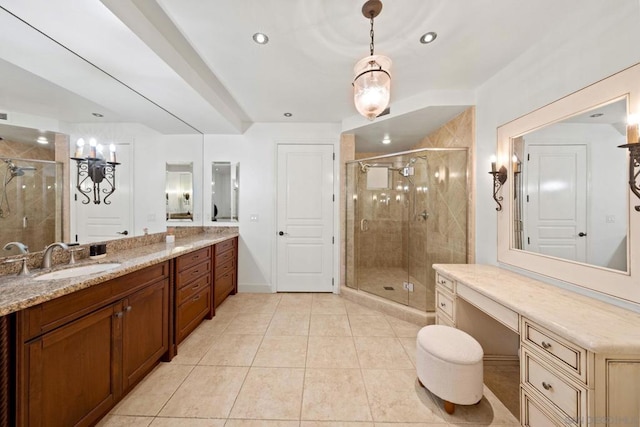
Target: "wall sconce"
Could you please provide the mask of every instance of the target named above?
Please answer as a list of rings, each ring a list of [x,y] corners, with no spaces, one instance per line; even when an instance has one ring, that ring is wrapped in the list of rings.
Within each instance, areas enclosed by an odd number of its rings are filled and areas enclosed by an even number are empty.
[[[502,196],[497,197],[497,194],[507,180],[507,169],[503,166],[496,170],[496,156],[491,156],[491,171],[489,172],[493,177],[493,188],[494,186],[493,194],[493,198],[497,204],[496,211],[501,211],[502,209],[501,201],[504,200]]]
[[[115,174],[116,166],[120,164],[116,162],[116,148],[114,144],[110,144],[109,155],[109,161],[105,160],[102,154],[102,146],[98,145],[95,139],[90,139],[89,144],[89,155],[84,157],[84,151],[85,141],[81,138],[77,140],[75,155],[71,159],[76,161],[77,169],[77,182],[76,189],[87,199],[82,201],[83,204],[89,204],[92,200],[95,205],[104,202],[106,205],[112,203],[106,199],[116,190],[115,183]],[[86,181],[88,185],[90,180],[92,185],[82,188]],[[92,197],[88,196],[93,193]],[[101,185],[105,187],[101,189]]]
[[[621,145],[618,148],[627,148],[629,151],[628,171],[629,185],[632,192],[640,199],[640,186],[638,182],[638,178],[640,174],[640,148],[639,117],[634,115],[628,117],[627,134],[627,144]],[[633,208],[640,213],[640,205],[637,205]]]

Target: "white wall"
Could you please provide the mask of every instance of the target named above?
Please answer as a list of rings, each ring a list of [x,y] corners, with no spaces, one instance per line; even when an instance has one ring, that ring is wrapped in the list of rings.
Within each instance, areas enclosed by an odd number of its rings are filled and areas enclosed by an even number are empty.
[[[238,287],[240,291],[263,292],[274,292],[276,225],[276,143],[329,143],[334,145],[334,152],[339,156],[340,124],[304,124],[258,123],[253,125],[242,135],[205,135],[204,147],[205,183],[211,183],[211,162],[216,161],[240,162],[239,222],[234,224],[240,226],[239,267]],[[338,236],[339,218],[338,209],[339,203],[336,202],[334,227]],[[210,200],[205,200],[205,219],[210,219]],[[337,254],[334,261],[334,272],[338,271],[339,259]],[[258,222],[249,221],[251,215],[257,215]],[[336,180],[334,189],[339,195],[336,169]],[[205,225],[219,225],[218,223],[205,221]],[[211,196],[208,188],[204,193],[206,198]],[[335,164],[340,164],[337,157]]]
[[[580,34],[565,34],[561,32],[545,33],[543,22],[540,31],[542,39],[477,89],[476,138],[477,197],[476,214],[476,259],[478,263],[497,264],[497,224],[495,204],[491,196],[492,184],[490,174],[481,172],[490,169],[490,156],[496,152],[497,127],[630,66],[640,61],[640,13],[638,0],[617,0],[613,2],[589,2],[592,6],[576,10],[572,16],[567,18],[584,23]]]

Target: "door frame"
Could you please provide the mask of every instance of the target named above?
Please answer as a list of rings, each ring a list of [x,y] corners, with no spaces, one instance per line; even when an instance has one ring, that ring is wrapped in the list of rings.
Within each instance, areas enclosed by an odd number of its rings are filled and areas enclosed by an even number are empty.
[[[332,245],[333,275],[333,287],[332,294],[340,294],[340,248],[340,214],[339,210],[340,206],[340,186],[341,184],[339,172],[340,156],[340,144],[339,140],[319,138],[320,139],[279,139],[274,141],[272,155],[273,172],[273,191],[274,197],[272,223],[268,225],[271,233],[271,267],[271,281],[270,288],[272,293],[277,293],[277,287],[278,268],[277,249],[278,189],[278,147],[281,145],[332,145],[335,157],[333,164],[333,190],[335,197],[333,209],[333,228],[334,244]]]

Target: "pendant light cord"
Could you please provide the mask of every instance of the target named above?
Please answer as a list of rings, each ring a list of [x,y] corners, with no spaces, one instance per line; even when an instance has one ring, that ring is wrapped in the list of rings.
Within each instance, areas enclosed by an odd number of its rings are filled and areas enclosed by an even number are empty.
[[[370,46],[370,55],[373,56],[374,54],[374,14],[375,13],[371,12],[370,17],[370,39],[371,37]]]

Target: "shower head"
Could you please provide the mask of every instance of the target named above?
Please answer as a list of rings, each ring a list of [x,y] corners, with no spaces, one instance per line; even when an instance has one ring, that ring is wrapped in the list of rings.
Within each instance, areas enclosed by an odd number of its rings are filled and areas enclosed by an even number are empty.
[[[11,180],[17,176],[23,176],[25,173],[25,171],[34,171],[37,169],[33,166],[19,166],[14,163],[11,159],[3,159],[7,166],[7,168],[5,176],[6,182],[5,180],[5,185],[9,183]],[[9,175],[9,179],[6,179],[7,174]]]

